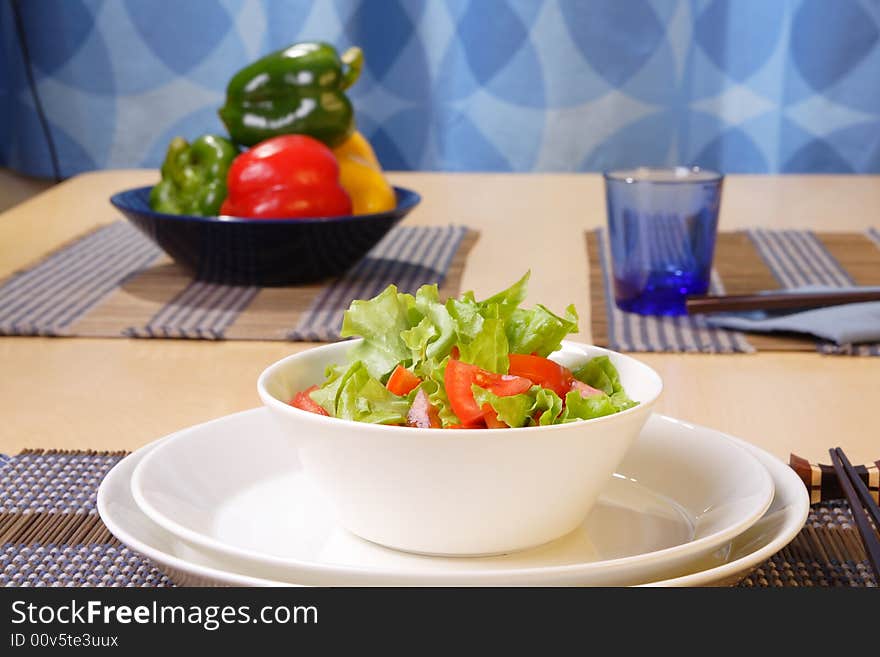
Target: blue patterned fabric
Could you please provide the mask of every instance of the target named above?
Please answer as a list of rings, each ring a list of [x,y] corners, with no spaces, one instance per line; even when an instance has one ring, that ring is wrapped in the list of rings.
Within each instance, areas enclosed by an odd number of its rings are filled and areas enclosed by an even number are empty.
[[[227,79],[240,67],[269,51],[298,40],[323,39],[343,48],[356,43],[364,48],[367,62],[363,77],[352,90],[360,128],[373,143],[385,167],[395,169],[526,171],[593,170],[639,164],[696,164],[729,172],[880,172],[880,2],[872,0],[339,0],[277,2],[272,0],[27,0],[19,2],[39,94],[47,114],[63,177],[95,168],[158,166],[170,137],[222,130],[217,115]],[[28,86],[9,2],[0,3],[0,163],[34,175],[52,175],[51,159]]]

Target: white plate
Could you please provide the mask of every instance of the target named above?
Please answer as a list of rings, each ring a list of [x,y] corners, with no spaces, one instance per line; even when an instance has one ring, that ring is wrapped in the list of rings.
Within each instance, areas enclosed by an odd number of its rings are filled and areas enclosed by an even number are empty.
[[[125,545],[154,561],[178,584],[210,586],[289,586],[289,582],[253,577],[226,568],[214,568],[202,562],[182,558],[175,552],[177,541],[140,512],[130,492],[130,482],[133,471],[143,457],[158,446],[159,440],[140,449],[116,465],[101,483],[97,498],[97,507],[101,518],[112,534]],[[728,562],[701,570],[696,562],[688,574],[675,578],[651,582],[648,586],[714,586],[736,582],[756,566],[786,546],[802,528],[809,512],[809,498],[803,483],[789,467],[768,453],[744,441],[731,438],[755,456],[770,473],[775,487],[774,500],[764,516],[755,524],[731,542]],[[668,417],[654,415],[649,422],[646,431],[686,432],[702,429]]]
[[[145,457],[132,476],[132,495],[146,515],[182,542],[176,552],[202,562],[256,576],[314,585],[623,585],[685,574],[695,558],[709,559],[714,565],[726,558],[729,541],[759,519],[772,501],[774,484],[759,461],[724,435],[706,430],[643,433],[605,489],[599,503],[581,527],[565,537],[535,549],[486,558],[440,558],[408,554],[371,544],[342,529],[334,520],[332,508],[303,474],[291,444],[275,427],[263,409],[227,417],[177,433]]]
[[[243,574],[214,568],[181,558],[174,553],[175,547],[173,537],[151,521],[141,512],[130,493],[131,476],[138,463],[161,443],[160,439],[137,450],[117,463],[107,474],[100,484],[97,496],[97,509],[102,522],[117,539],[132,550],[152,560],[179,586],[292,586],[288,583],[251,577]]]

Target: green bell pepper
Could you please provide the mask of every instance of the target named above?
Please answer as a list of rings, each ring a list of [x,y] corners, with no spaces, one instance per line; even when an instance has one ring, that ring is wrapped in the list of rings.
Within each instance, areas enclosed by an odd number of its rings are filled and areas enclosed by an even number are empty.
[[[295,44],[261,58],[236,73],[228,83],[226,101],[219,114],[234,142],[248,147],[281,134],[304,134],[315,138],[332,147],[344,141],[354,130],[354,112],[350,101],[343,92],[358,79],[363,65],[363,54],[360,48],[352,47],[340,57],[330,44],[306,42]]]
[[[227,172],[239,150],[228,140],[222,137],[208,134],[200,136],[190,144],[181,137],[175,137],[170,143],[161,170],[161,181],[151,189],[150,206],[154,211],[166,213],[205,216],[217,215],[227,193]]]

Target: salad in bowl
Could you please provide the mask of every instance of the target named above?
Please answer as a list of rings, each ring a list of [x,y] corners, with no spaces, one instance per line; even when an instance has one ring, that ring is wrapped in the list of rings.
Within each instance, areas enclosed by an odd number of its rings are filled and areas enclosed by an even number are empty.
[[[424,285],[413,295],[400,292],[393,284],[373,299],[354,301],[344,315],[341,336],[363,338],[348,354],[347,362],[327,367],[325,380],[297,393],[289,402],[296,408],[325,416],[376,424],[455,429],[516,428],[562,424],[614,414],[637,405],[623,389],[618,372],[608,356],[597,356],[571,369],[549,358],[568,334],[578,331],[575,307],[569,306],[561,317],[540,304],[530,309],[520,307],[526,295],[528,273],[511,287],[479,302],[471,291],[441,303],[436,285]]]
[[[391,286],[372,299],[354,301],[344,316],[342,334],[356,339],[305,349],[266,367],[256,384],[260,396],[281,431],[294,446],[302,469],[335,508],[339,523],[357,536],[393,549],[433,555],[490,555],[530,548],[556,539],[579,527],[640,432],[663,388],[657,372],[633,357],[563,338],[577,330],[577,314],[572,306],[559,315],[545,307],[523,308],[528,274],[506,290],[480,301],[470,292],[442,301],[435,286],[424,286],[411,295]]]

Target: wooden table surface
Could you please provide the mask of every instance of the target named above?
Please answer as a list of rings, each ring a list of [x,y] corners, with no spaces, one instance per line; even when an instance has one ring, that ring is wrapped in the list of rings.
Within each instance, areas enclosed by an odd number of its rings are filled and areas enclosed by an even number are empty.
[[[0,338],[0,453],[15,453],[25,447],[81,449],[132,449],[173,431],[229,413],[260,405],[254,385],[260,371],[273,361],[310,345],[298,343],[10,337]],[[856,463],[880,458],[880,434],[875,415],[880,397],[880,358],[822,356],[816,353],[762,353],[750,355],[636,354],[660,372],[666,386],[657,411],[736,434],[787,460],[790,451],[827,463],[827,447],[840,444]],[[573,301],[582,316],[580,340],[589,341],[587,262],[582,232],[605,221],[603,183],[597,174],[494,174],[394,173],[393,183],[419,190],[424,200],[406,221],[413,224],[462,223],[479,229],[483,235],[470,255],[462,286],[485,295],[508,285],[530,267],[533,272],[528,302],[541,302],[558,311]],[[720,222],[722,231],[749,226],[858,230],[880,223],[880,176],[730,176],[725,181]],[[97,172],[75,177],[0,215],[0,279],[91,227],[119,218],[107,200],[114,191],[156,181],[155,170]]]

